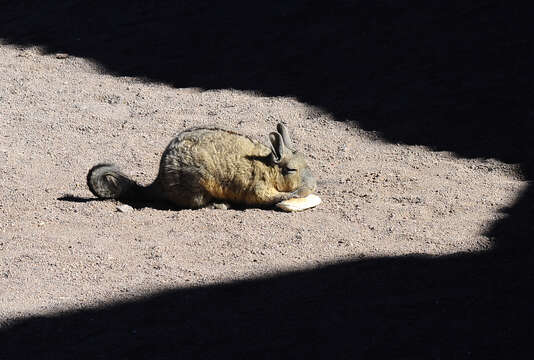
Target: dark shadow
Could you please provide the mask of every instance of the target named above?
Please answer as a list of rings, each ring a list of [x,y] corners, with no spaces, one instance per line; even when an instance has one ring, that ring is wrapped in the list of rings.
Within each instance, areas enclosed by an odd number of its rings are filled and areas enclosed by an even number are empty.
[[[365,130],[376,131],[387,141],[425,145],[466,157],[494,158],[509,163],[520,163],[526,179],[534,178],[532,135],[534,128],[532,115],[534,47],[532,14],[534,5],[510,4],[500,1],[379,1],[371,2],[330,1],[213,2],[194,1],[39,2],[22,0],[0,2],[0,37],[13,44],[43,46],[50,52],[64,52],[95,60],[117,76],[138,76],[179,87],[226,88],[256,91],[269,96],[292,96],[333,114],[337,120],[354,119]],[[489,232],[496,244],[494,252],[437,258],[388,258],[353,262],[256,281],[171,291],[135,301],[46,318],[30,317],[3,331],[0,341],[7,358],[128,358],[132,357],[171,358],[181,357],[312,358],[526,358],[531,352],[527,337],[531,330],[532,246],[534,193],[531,185],[508,211],[509,217],[495,224]],[[310,110],[310,119],[318,115]]]
[[[174,210],[178,211],[179,209],[166,202],[160,201],[155,201],[151,202],[130,200],[122,200],[121,203],[129,205],[135,209],[142,209],[147,207],[152,208],[159,210]],[[70,202],[83,203],[95,201],[113,201],[113,200],[97,198],[95,197],[91,198],[75,196],[74,195],[66,194],[56,199],[62,201]]]
[[[62,201],[80,203],[85,203],[95,201],[103,201],[104,199],[95,198],[81,197],[69,194],[65,194],[57,198],[57,200]]]
[[[95,201],[114,201],[118,204],[120,203],[128,205],[135,209],[152,208],[158,210],[167,210],[180,211],[182,209],[173,205],[172,203],[164,201],[148,201],[124,199],[116,200],[105,199],[93,197],[94,198],[82,197],[69,194],[66,194],[56,199],[62,201],[80,203],[85,203]],[[239,204],[221,204],[216,203],[208,205],[207,207],[217,209],[217,206],[224,206],[218,208],[222,211],[226,209],[230,209],[238,211],[244,211],[250,208],[250,206]],[[257,206],[257,208],[268,210],[283,212],[283,210],[273,206]]]
[[[375,259],[328,266],[324,268],[281,275],[273,278],[167,291],[133,301],[44,317],[34,316],[5,327],[0,332],[2,359],[124,359],[140,358],[161,359],[377,359],[492,359],[529,358],[532,324],[530,320],[532,297],[528,276],[523,275],[521,266],[513,261],[504,261],[491,254],[474,256],[467,255],[436,258],[416,257]]]
[[[321,2],[300,0],[266,2],[257,8],[244,1],[214,3],[199,1],[162,2],[128,1],[67,1],[46,3],[23,0],[3,2],[0,18],[0,36],[12,44],[44,46],[48,52],[63,52],[96,60],[105,70],[120,76],[139,76],[151,81],[161,81],[179,87],[197,87],[205,89],[231,88],[256,91],[273,96],[288,95],[324,109],[341,120],[348,118],[357,120],[364,129],[380,132],[389,141],[429,145],[435,148],[456,152],[462,156],[493,157],[509,162],[518,162],[533,152],[527,141],[534,128],[530,113],[534,85],[531,68],[533,27],[530,16],[534,6],[508,6],[498,1],[412,1],[409,6],[392,1],[362,2],[332,1],[326,5]]]

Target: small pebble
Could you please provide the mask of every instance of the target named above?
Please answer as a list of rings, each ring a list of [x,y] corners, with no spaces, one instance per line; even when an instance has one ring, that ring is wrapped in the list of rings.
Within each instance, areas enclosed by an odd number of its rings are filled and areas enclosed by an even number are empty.
[[[224,210],[228,210],[229,209],[229,205],[225,203],[214,203],[213,206],[214,209]]]
[[[55,56],[57,59],[65,59],[69,57],[69,54],[65,53],[56,53]]]
[[[117,206],[117,210],[120,212],[124,213],[128,212],[133,211],[133,208],[129,205],[124,204],[122,205]]]

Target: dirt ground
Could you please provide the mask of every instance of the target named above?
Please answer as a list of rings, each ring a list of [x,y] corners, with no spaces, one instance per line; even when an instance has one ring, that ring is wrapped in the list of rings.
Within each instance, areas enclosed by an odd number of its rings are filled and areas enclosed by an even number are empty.
[[[490,159],[465,159],[446,152],[433,152],[424,147],[385,143],[377,135],[360,129],[357,121],[336,122],[328,112],[289,97],[271,97],[234,90],[209,90],[182,88],[109,75],[87,59],[40,53],[39,49],[2,45],[0,49],[0,227],[0,325],[19,318],[87,308],[133,299],[167,289],[192,288],[301,270],[348,260],[416,254],[437,255],[491,251],[492,243],[486,230],[504,216],[499,210],[512,205],[526,185],[514,166]],[[161,152],[173,136],[190,126],[215,125],[245,133],[263,142],[279,121],[288,126],[299,149],[305,153],[319,184],[317,192],[324,202],[316,208],[299,213],[257,209],[235,210],[170,210],[145,207],[124,213],[117,210],[117,201],[95,201],[84,181],[88,169],[97,162],[112,161],[145,185],[155,178]]]

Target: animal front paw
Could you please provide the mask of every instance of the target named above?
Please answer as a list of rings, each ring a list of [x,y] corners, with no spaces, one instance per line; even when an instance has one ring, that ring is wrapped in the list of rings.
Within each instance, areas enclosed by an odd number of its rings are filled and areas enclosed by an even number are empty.
[[[291,198],[303,198],[311,194],[312,191],[309,189],[305,187],[302,187],[290,193],[291,194]]]

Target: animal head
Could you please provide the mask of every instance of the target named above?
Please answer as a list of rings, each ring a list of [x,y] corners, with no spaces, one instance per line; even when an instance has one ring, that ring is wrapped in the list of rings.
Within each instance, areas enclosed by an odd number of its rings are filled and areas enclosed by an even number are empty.
[[[278,169],[278,174],[276,183],[278,191],[298,191],[299,196],[304,197],[312,193],[316,187],[316,181],[309,167],[306,162],[304,155],[294,149],[288,130],[284,125],[279,123],[277,126],[277,132],[273,132],[269,134],[269,138],[271,151],[270,158],[271,163]]]

